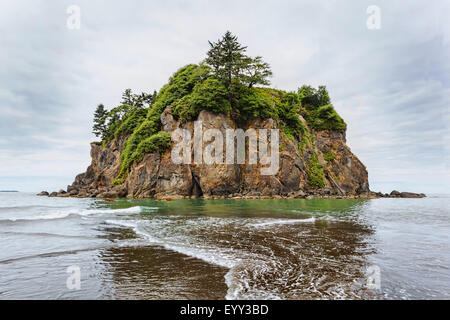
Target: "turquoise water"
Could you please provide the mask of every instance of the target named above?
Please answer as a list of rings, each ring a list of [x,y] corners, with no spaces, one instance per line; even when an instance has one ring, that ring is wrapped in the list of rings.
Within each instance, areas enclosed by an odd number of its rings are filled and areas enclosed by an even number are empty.
[[[422,199],[326,200],[183,200],[167,201],[145,200],[120,200],[112,203],[97,199],[49,198],[23,193],[0,193],[0,299],[275,299],[450,299],[450,216],[447,196],[433,196]],[[80,271],[80,288],[68,288],[67,281],[70,276],[66,268],[76,266]]]

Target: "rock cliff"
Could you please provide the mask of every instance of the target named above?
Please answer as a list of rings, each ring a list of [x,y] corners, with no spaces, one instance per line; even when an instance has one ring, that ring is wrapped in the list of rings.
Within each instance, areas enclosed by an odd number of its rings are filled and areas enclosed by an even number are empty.
[[[310,195],[348,196],[369,195],[368,173],[365,167],[346,145],[345,130],[315,130],[308,127],[306,121],[299,115],[302,121],[308,129],[298,137],[281,134],[279,146],[279,171],[274,175],[261,175],[259,171],[261,164],[194,164],[175,164],[171,158],[171,149],[161,152],[152,152],[145,154],[142,160],[133,164],[123,183],[115,186],[113,181],[119,174],[124,143],[129,137],[125,136],[119,139],[114,139],[103,146],[98,143],[91,143],[91,154],[92,162],[85,173],[78,175],[72,185],[67,188],[67,196],[110,198],[123,197],[144,198],[148,197],[163,198],[194,197],[214,198],[219,197],[304,197]],[[196,120],[202,120],[203,129],[219,129],[225,137],[225,130],[237,128],[237,124],[230,116],[202,110]],[[194,121],[179,121],[174,118],[171,110],[168,106],[160,116],[162,131],[171,132],[178,128],[194,130]],[[270,118],[266,119],[255,118],[247,123],[243,129],[278,129],[276,121]]]

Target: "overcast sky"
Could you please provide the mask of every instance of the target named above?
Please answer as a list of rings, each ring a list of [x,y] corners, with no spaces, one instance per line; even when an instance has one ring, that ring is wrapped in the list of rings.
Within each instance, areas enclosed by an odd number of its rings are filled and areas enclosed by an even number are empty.
[[[99,102],[111,107],[118,105],[124,88],[149,92],[160,89],[172,73],[185,64],[201,62],[208,48],[208,40],[216,40],[227,30],[233,31],[248,48],[249,55],[260,55],[271,64],[273,72],[272,87],[293,91],[303,84],[327,85],[334,105],[348,124],[347,138],[349,146],[368,168],[371,190],[389,192],[393,190],[444,193],[449,191],[449,105],[450,61],[449,52],[450,26],[448,17],[450,1],[316,1],[137,1],[78,1],[0,0],[0,189],[15,189],[23,191],[57,190],[71,184],[76,174],[84,172],[90,162],[89,143],[96,139],[91,133],[92,115]],[[367,7],[375,4],[381,9],[381,29],[370,30],[367,26]],[[67,7],[77,4],[81,10],[81,28],[72,30],[67,27]]]

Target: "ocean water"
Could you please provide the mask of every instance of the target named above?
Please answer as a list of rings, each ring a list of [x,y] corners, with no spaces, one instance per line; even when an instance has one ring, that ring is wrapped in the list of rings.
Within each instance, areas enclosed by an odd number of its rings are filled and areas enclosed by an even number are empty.
[[[114,202],[92,199],[38,197],[28,193],[0,193],[0,299],[366,299],[450,299],[450,227],[449,196],[432,196],[422,199],[390,199],[356,200],[333,199],[257,200],[186,200],[164,201],[127,199]],[[79,267],[80,287],[70,286],[75,275],[67,272]]]

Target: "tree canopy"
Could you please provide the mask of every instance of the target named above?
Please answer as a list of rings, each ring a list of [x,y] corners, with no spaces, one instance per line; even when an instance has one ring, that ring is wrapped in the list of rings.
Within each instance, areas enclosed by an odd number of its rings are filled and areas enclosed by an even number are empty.
[[[131,89],[126,89],[122,95],[122,100],[120,105],[110,110],[106,109],[103,104],[99,104],[94,114],[93,133],[103,141],[108,141],[121,135],[131,134],[139,122],[145,118],[148,108],[150,108],[157,95],[155,90],[152,95],[144,92],[140,94],[134,94]]]
[[[131,89],[126,89],[122,95],[122,99],[121,104],[124,105],[132,106],[140,108],[149,107],[150,107],[156,97],[157,93],[155,90],[152,95],[144,92],[140,94],[133,94]]]
[[[102,141],[105,138],[105,134],[107,129],[106,118],[106,116],[108,112],[105,108],[103,104],[99,104],[94,114],[94,118],[93,122],[94,122],[93,128],[93,132],[97,137],[101,137]]]
[[[245,54],[247,47],[242,45],[238,42],[238,38],[229,31],[227,31],[222,38],[215,42],[209,41],[210,48],[205,59],[205,63],[211,67],[214,75],[218,79],[223,82],[229,93],[233,94],[233,85],[244,85],[250,88],[258,84],[267,85],[271,84],[268,79],[273,74],[268,63],[264,62],[260,56],[253,58]]]

